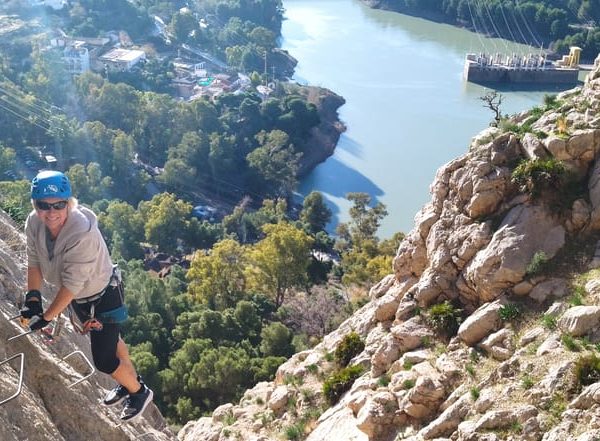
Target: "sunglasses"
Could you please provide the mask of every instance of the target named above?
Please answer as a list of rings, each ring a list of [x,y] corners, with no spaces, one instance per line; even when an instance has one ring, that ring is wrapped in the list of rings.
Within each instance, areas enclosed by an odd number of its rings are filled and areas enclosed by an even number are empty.
[[[43,211],[49,211],[51,208],[55,210],[61,210],[65,209],[68,204],[68,201],[64,200],[63,201],[53,202],[55,203],[50,203],[42,201],[36,201],[35,204],[37,208]]]

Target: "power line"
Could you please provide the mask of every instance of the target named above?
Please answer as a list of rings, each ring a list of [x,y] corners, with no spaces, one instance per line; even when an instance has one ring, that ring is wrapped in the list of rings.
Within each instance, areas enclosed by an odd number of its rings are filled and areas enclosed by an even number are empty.
[[[0,103],[0,107],[27,122],[40,128],[47,132],[50,131],[50,127],[43,126],[27,117],[21,114],[20,114],[12,109],[1,104]],[[2,99],[0,96],[0,100]]]
[[[27,95],[23,92],[14,86],[10,90],[4,87],[0,82],[0,92],[5,94],[18,101],[25,106],[32,108],[32,111],[38,113],[43,114],[48,117],[52,115],[52,111],[47,108],[49,107],[43,107],[35,103],[40,100],[36,97],[32,95]],[[28,98],[31,97],[36,101],[31,102]],[[50,108],[57,107],[50,104]]]
[[[505,24],[508,31],[511,37],[511,40],[516,42],[517,41],[518,41],[513,33],[510,25],[508,21],[502,5],[502,0],[499,3],[499,7]]]
[[[485,17],[483,17],[483,11],[481,10],[481,6],[476,1],[474,6],[476,18],[477,17],[478,18],[481,25],[483,29],[485,35],[488,37],[492,34],[487,27]],[[498,52],[498,47],[494,39],[489,39],[490,42],[494,48],[494,52]]]
[[[511,8],[509,9],[512,16],[514,22],[521,37],[521,41],[524,43],[527,43],[527,39],[524,34],[517,18],[514,11],[515,8]]]
[[[470,0],[467,0],[467,3],[471,20],[472,21],[475,32],[481,45],[483,50],[485,51],[485,45],[481,36],[481,34],[477,27],[475,18],[472,11],[471,4]]]
[[[486,0],[482,0],[482,2],[493,29],[496,36],[501,39],[502,43],[504,46],[506,52],[509,52],[508,47],[508,45],[504,39],[503,39],[501,34],[496,26],[490,10],[490,8],[487,3]]]
[[[516,2],[516,8],[518,11],[527,29],[531,35],[537,47],[542,45],[538,40],[530,27],[528,22],[525,16],[524,15],[522,10],[520,6],[519,0],[515,0]]]

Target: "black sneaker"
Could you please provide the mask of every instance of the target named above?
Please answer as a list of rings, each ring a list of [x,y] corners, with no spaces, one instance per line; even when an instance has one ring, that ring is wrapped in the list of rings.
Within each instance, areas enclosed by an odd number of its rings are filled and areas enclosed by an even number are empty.
[[[128,390],[122,385],[118,385],[107,393],[103,401],[103,405],[112,406],[122,402],[129,394]],[[137,379],[140,384],[144,384],[142,378],[138,373]]]
[[[115,405],[123,401],[129,394],[128,390],[122,385],[118,385],[118,386],[109,391],[106,395],[103,401],[103,404],[109,406]]]
[[[139,393],[133,394],[129,394],[128,398],[126,399],[124,407],[120,417],[122,421],[126,421],[128,422],[133,420],[140,416],[147,406],[152,400],[153,396],[153,391],[144,384],[142,383],[143,390]]]

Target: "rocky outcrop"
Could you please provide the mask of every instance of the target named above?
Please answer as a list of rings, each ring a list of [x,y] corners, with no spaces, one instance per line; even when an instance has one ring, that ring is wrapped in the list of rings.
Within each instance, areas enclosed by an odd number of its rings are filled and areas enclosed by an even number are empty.
[[[137,438],[141,435],[152,436],[157,440],[172,440],[176,437],[171,433],[157,408],[151,403],[140,422],[120,425],[118,405],[114,410],[99,403],[113,382],[99,372],[75,386],[70,386],[84,375],[88,373],[89,369],[79,354],[69,355],[81,350],[91,359],[88,340],[65,325],[54,343],[50,344],[39,333],[7,342],[8,338],[23,332],[16,320],[8,320],[19,312],[16,305],[25,284],[24,237],[6,215],[0,211],[0,316],[0,362],[16,354],[24,354],[24,364],[22,392],[13,399],[0,406],[0,439],[4,441],[28,440],[34,441],[89,440],[123,441]],[[20,364],[20,357],[0,366],[0,401],[7,399],[17,392]]]
[[[415,227],[400,244],[393,266],[394,273],[370,289],[371,301],[313,349],[297,354],[281,366],[261,405],[244,399],[234,407],[242,417],[226,429],[216,416],[189,423],[179,435],[180,440],[207,439],[226,440],[225,432],[246,440],[274,440],[301,426],[303,437],[311,441],[338,440],[382,441],[393,440],[501,440],[569,441],[593,439],[600,432],[598,383],[583,388],[575,366],[600,342],[599,316],[600,275],[596,270],[578,278],[573,273],[587,267],[600,236],[600,70],[594,70],[583,87],[558,95],[559,105],[515,116],[511,122],[521,129],[509,133],[492,127],[475,136],[466,154],[440,168],[431,187],[431,201],[415,216]],[[348,332],[360,334],[366,348],[349,363],[363,367],[363,375],[348,385],[349,389],[334,406],[325,403],[322,392],[323,381],[337,369],[330,355]],[[520,161],[559,159],[571,178],[571,191],[556,195],[560,188],[535,194],[519,187],[511,178]],[[463,312],[456,336],[442,336],[447,317],[433,315],[433,304]],[[552,170],[543,170],[541,179],[552,179]]]
[[[302,88],[302,93],[306,94],[308,102],[314,104],[317,108],[320,119],[320,123],[314,128],[311,131],[308,138],[301,147],[303,154],[300,160],[300,166],[297,175],[302,176],[310,172],[315,166],[324,161],[333,154],[340,136],[346,129],[345,125],[339,120],[338,110],[345,102],[344,98],[327,89],[311,86],[307,86]]]

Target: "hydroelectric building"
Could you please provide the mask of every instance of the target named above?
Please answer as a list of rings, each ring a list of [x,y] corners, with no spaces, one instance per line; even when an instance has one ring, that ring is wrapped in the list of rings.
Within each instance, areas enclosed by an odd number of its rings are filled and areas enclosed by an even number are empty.
[[[563,56],[561,60],[554,62],[546,60],[546,54],[511,55],[479,53],[481,54],[468,53],[466,57],[463,74],[465,80],[477,83],[507,83],[556,84],[577,83],[579,72],[579,61],[581,49],[577,47],[571,47],[569,55]]]

